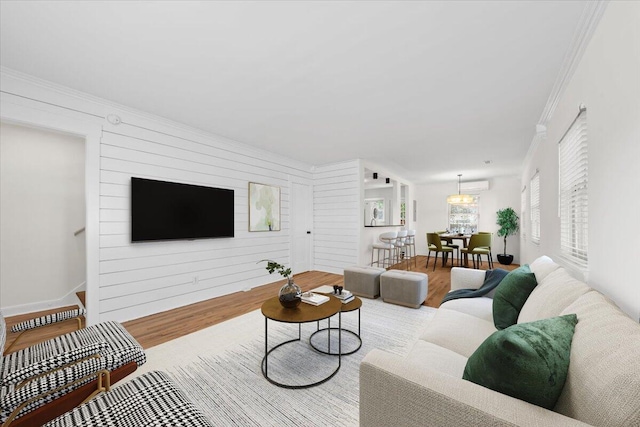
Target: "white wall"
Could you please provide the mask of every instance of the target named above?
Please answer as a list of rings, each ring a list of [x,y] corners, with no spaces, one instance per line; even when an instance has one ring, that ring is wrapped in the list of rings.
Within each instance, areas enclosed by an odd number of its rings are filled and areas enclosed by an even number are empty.
[[[522,249],[522,259],[528,263],[541,254],[547,254],[567,267],[575,276],[585,276],[589,284],[611,298],[634,319],[640,318],[640,290],[636,263],[640,256],[640,230],[637,220],[640,210],[637,194],[640,181],[637,168],[640,160],[640,2],[610,2],[575,72],[560,99],[547,126],[547,138],[539,143],[525,163],[521,185],[526,185],[537,167],[540,171],[541,216],[541,237],[539,246],[526,241]],[[562,261],[560,257],[558,206],[558,161],[557,144],[577,114],[579,104],[586,104],[589,160],[589,267],[586,273],[573,268]]]
[[[11,314],[22,306],[38,301],[57,301],[81,287],[85,281],[85,233],[74,236],[74,232],[85,227],[84,172],[85,139],[61,133],[5,123],[0,123],[0,299],[4,308]]]
[[[357,264],[362,218],[360,212],[360,188],[361,184],[360,163],[357,159],[346,162],[316,167],[314,173],[314,194],[313,198],[314,230],[314,259],[315,269],[338,274],[342,274],[345,267]]]
[[[49,127],[56,127],[57,122],[81,129],[80,134],[90,134],[93,142],[101,141],[88,170],[87,199],[96,201],[94,223],[88,220],[87,229],[100,229],[94,245],[88,245],[87,252],[97,252],[96,261],[89,261],[88,268],[96,270],[94,274],[87,273],[87,297],[93,322],[108,320],[124,321],[275,281],[280,278],[268,274],[264,264],[256,264],[260,259],[268,258],[290,264],[290,182],[312,182],[311,166],[158,118],[25,76],[2,71],[2,117],[38,126],[44,119]],[[130,240],[130,176],[231,188],[235,190],[235,238],[143,243],[132,244]],[[248,233],[248,181],[281,186],[281,232]],[[122,118],[122,123],[115,125],[106,120],[111,113]]]
[[[415,186],[410,182],[386,169],[380,165],[372,162],[365,161],[361,161],[360,170],[360,178],[359,182],[360,190],[359,196],[360,200],[358,229],[360,230],[360,239],[358,260],[357,265],[370,265],[372,257],[372,245],[377,242],[380,234],[391,231],[398,231],[402,229],[415,229],[417,224],[414,220],[413,215],[413,201],[415,198]],[[400,226],[394,225],[379,227],[364,227],[364,199],[377,190],[365,190],[364,175],[365,169],[376,171],[383,176],[388,177],[395,183],[393,189],[385,189],[389,193],[383,193],[384,197],[388,197],[393,200],[397,199],[397,205],[395,209],[388,217],[387,224],[400,224],[400,206],[402,186],[406,186],[405,192],[406,214],[406,222],[405,226]]]
[[[515,177],[500,177],[489,179],[489,190],[478,192],[479,198],[479,231],[488,231],[494,233],[492,249],[493,257],[497,264],[497,254],[503,252],[503,239],[496,236],[498,228],[496,221],[496,212],[500,209],[511,207],[520,215],[520,178]],[[426,233],[446,229],[448,225],[448,208],[446,200],[449,195],[457,193],[457,182],[420,185],[416,187],[418,219],[416,246],[417,254],[427,255]],[[514,262],[518,264],[520,247],[518,234],[507,239],[507,253],[514,255]]]

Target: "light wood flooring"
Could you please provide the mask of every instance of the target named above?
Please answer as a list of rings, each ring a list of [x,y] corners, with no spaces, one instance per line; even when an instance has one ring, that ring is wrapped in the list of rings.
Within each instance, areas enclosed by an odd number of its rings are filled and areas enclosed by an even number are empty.
[[[265,300],[277,294],[280,287],[284,284],[284,280],[258,287],[246,292],[239,292],[200,302],[183,307],[125,322],[124,326],[146,349],[241,315],[259,308]],[[450,290],[450,276],[451,264],[442,268],[441,259],[433,272],[433,256],[426,267],[426,256],[417,256],[417,267],[411,266],[411,270],[427,273],[429,277],[428,295],[424,305],[437,308],[444,295]],[[75,319],[34,331],[28,332],[12,350],[16,350],[76,329]],[[324,285],[343,284],[343,276],[324,272],[312,271],[295,275],[294,281],[305,291]],[[12,325],[25,320],[63,309],[56,309],[6,318],[7,324],[7,342],[5,349],[14,341],[17,335],[9,331]],[[514,269],[519,265],[502,266],[496,263],[495,268]],[[404,263],[391,267],[397,269],[407,269]],[[480,269],[487,269],[488,265],[485,261]]]

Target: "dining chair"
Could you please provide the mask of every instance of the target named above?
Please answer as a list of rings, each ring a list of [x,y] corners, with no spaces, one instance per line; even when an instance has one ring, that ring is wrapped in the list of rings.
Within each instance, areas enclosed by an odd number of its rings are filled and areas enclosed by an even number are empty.
[[[456,257],[458,261],[458,265],[460,265],[460,248],[458,244],[454,244],[452,240],[442,240],[441,238],[441,243],[446,246],[454,249],[457,253]],[[435,232],[439,235],[445,234],[448,232],[445,230]]]
[[[481,256],[486,254],[490,269],[493,265],[490,247],[491,243],[491,234],[473,234],[470,238],[469,242],[466,248],[462,248],[461,251],[465,258],[465,266],[468,266],[468,255],[472,255],[473,268],[479,268]],[[476,256],[478,256],[476,265]]]
[[[442,252],[442,266],[444,267],[449,253],[453,254],[453,249],[448,246],[443,246],[438,233],[426,233],[428,248],[428,256],[426,266],[427,268],[429,262],[431,251],[435,251],[435,256],[433,270],[435,269],[437,262],[438,253]]]
[[[486,248],[489,249],[489,257],[491,262],[491,266],[493,263],[492,258],[491,247],[492,241],[492,237],[493,233],[491,232],[484,232],[480,231],[476,234],[487,235],[491,236],[491,238],[489,240],[489,245],[485,246],[482,246],[482,248]],[[482,265],[482,260],[480,257],[480,265]],[[490,266],[490,268],[494,268],[492,267]]]

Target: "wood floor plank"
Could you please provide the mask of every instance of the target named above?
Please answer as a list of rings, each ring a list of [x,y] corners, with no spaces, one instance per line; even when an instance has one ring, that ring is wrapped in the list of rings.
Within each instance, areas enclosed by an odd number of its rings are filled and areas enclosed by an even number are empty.
[[[133,320],[124,323],[125,327],[141,344],[144,348],[149,348],[222,322],[260,308],[264,300],[276,295],[285,281],[281,280],[243,292],[238,292]],[[443,267],[440,260],[434,271],[432,258],[426,266],[426,256],[417,256],[417,267],[411,267],[412,271],[427,273],[429,277],[428,293],[425,305],[437,308],[444,295],[450,290],[450,278],[451,264]],[[324,285],[343,285],[343,276],[319,271],[311,271],[295,275],[293,280],[305,291]],[[57,326],[45,328],[41,331],[33,331],[16,349],[71,331],[75,329],[74,322],[65,322]],[[41,312],[6,318],[8,330],[14,324],[27,319],[58,310],[49,310]],[[514,269],[519,265],[503,266],[496,263],[495,268]],[[8,332],[7,345],[18,335]],[[391,267],[395,269],[406,269],[405,263]],[[489,268],[485,261],[481,269]]]

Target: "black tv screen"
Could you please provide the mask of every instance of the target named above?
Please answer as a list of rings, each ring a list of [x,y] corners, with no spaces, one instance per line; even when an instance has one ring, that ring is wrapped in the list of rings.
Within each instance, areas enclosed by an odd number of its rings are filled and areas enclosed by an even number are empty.
[[[144,241],[211,238],[234,237],[234,194],[233,190],[131,177],[131,224],[132,242]]]

